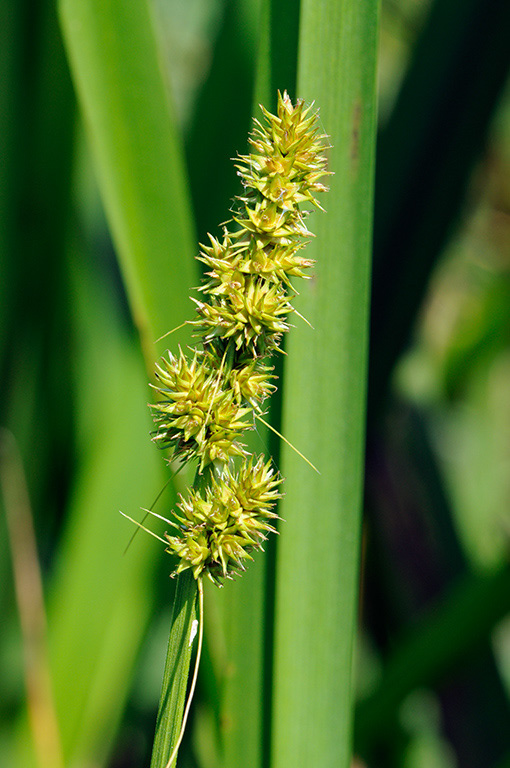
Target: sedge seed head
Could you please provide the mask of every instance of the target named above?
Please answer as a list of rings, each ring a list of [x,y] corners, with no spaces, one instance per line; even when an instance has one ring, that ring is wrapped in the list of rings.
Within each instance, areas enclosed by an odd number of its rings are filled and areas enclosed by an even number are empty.
[[[216,585],[221,585],[224,579],[230,578],[244,570],[246,560],[252,559],[251,554],[254,550],[261,549],[268,533],[275,530],[273,524],[276,517],[273,508],[280,495],[278,489],[281,479],[275,475],[269,464],[260,459],[245,461],[237,474],[226,471],[220,479],[213,479],[205,491],[192,489],[186,498],[182,497],[178,505],[181,514],[177,516],[181,530],[181,536],[166,536],[168,543],[167,551],[180,558],[174,574],[191,568],[196,578],[205,572]]]
[[[193,322],[199,342],[190,359],[181,352],[162,359],[156,367],[156,402],[151,406],[155,423],[154,442],[184,461],[197,458],[199,474],[210,464],[213,469],[205,486],[192,489],[178,504],[179,535],[167,536],[168,551],[178,558],[175,574],[191,568],[196,579],[206,573],[216,585],[242,571],[254,550],[260,549],[268,533],[273,532],[281,479],[274,473],[270,462],[248,456],[240,440],[245,430],[251,427],[251,411],[261,413],[261,405],[274,389],[272,370],[265,358],[279,348],[282,336],[289,328],[289,314],[293,312],[291,278],[304,277],[314,261],[302,256],[302,249],[313,235],[305,224],[308,212],[303,206],[321,208],[316,195],[325,191],[327,137],[321,134],[317,114],[300,99],[294,105],[286,92],[279,93],[276,115],[262,108],[263,118],[256,122],[250,138],[250,153],[238,157],[235,164],[243,186],[243,194],[237,197],[232,219],[224,225],[220,239],[209,235],[209,243],[200,247],[199,260],[207,267],[200,300],[194,299],[198,316]],[[231,468],[235,457],[242,458],[237,474]]]

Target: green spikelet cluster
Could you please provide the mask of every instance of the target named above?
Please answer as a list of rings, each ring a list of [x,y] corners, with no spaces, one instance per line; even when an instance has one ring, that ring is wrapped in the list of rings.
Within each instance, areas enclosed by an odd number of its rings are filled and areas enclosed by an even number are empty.
[[[317,114],[299,100],[294,106],[287,94],[279,94],[276,116],[263,109],[264,123],[257,122],[250,138],[251,154],[239,157],[236,165],[245,193],[237,198],[233,219],[224,227],[221,240],[209,235],[210,244],[201,246],[199,259],[207,266],[206,277],[200,289],[204,300],[194,299],[198,318],[192,322],[201,341],[190,360],[183,352],[161,359],[155,370],[157,402],[151,406],[155,423],[154,442],[161,447],[170,449],[171,459],[197,460],[197,481],[186,499],[181,497],[177,519],[178,536],[167,536],[168,550],[179,558],[175,574],[191,567],[196,578],[205,573],[217,584],[243,570],[254,549],[261,549],[268,532],[274,531],[274,505],[280,495],[278,487],[281,481],[262,458],[250,458],[242,441],[243,432],[253,426],[253,413],[262,413],[263,403],[275,388],[268,356],[279,347],[283,332],[288,331],[293,298],[290,277],[303,277],[313,262],[302,256],[302,249],[311,235],[306,226],[304,204],[319,206],[314,194],[327,190],[320,180],[326,175],[325,136],[319,133]]]
[[[270,522],[278,516],[271,510],[280,495],[277,488],[281,480],[275,477],[269,461],[266,465],[260,457],[254,465],[250,458],[236,475],[227,470],[219,481],[213,478],[203,493],[195,489],[191,490],[187,499],[182,499],[178,506],[183,514],[177,516],[181,529],[179,536],[168,537],[169,548],[181,558],[176,573],[191,567],[197,579],[205,569],[214,583],[220,585],[222,579],[244,569],[243,561],[251,558],[250,551],[261,548],[268,532],[275,531]]]

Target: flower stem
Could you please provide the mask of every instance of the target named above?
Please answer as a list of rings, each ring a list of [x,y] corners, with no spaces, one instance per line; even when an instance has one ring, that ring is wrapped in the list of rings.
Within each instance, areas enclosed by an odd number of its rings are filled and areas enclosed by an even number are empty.
[[[203,582],[201,576],[197,581],[198,585],[199,603],[199,638],[194,670],[193,676],[187,701],[182,721],[181,729],[177,741],[167,764],[166,768],[171,768],[176,756],[184,735],[188,716],[194,693],[197,679],[200,662],[203,638],[203,625],[204,619],[203,596]],[[192,645],[193,636],[190,635],[189,645]]]
[[[181,716],[184,708],[192,649],[192,635],[193,623],[196,619],[197,605],[197,594],[200,593],[200,606],[202,606],[201,585],[198,585],[190,570],[178,575],[173,608],[170,633],[154,742],[151,763],[151,768],[166,768],[172,765],[181,741],[189,706],[186,709],[186,716]],[[201,646],[203,627],[203,621],[200,615],[199,651]],[[190,701],[193,694],[199,658],[198,653],[196,668],[190,696]],[[204,609],[200,607],[200,614]]]

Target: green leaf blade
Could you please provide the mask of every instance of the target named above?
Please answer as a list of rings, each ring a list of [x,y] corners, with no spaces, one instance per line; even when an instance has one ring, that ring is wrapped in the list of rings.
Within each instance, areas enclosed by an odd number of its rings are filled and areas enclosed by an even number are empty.
[[[127,4],[116,0],[63,0],[60,4],[61,19],[72,71],[94,154],[103,199],[124,275],[135,321],[139,329],[147,360],[155,358],[152,343],[167,331],[183,322],[189,314],[188,292],[195,281],[193,225],[180,145],[172,117],[148,5],[144,0],[135,0]],[[178,264],[179,281],[169,284],[171,262]]]
[[[323,201],[328,214],[315,214],[310,227],[317,235],[306,255],[317,259],[314,279],[301,289],[297,309],[311,322],[315,331],[296,321],[296,328],[290,333],[286,363],[283,432],[319,469],[322,475],[314,475],[288,447],[283,449],[282,472],[286,479],[281,515],[285,521],[278,548],[275,646],[273,764],[277,768],[306,764],[347,768],[350,764],[352,717],[351,671],[357,607],[367,345],[368,310],[375,131],[375,66],[378,11],[377,2],[358,3],[347,0],[341,3],[302,3],[298,83],[300,96],[319,105],[324,129],[332,138],[330,192]]]

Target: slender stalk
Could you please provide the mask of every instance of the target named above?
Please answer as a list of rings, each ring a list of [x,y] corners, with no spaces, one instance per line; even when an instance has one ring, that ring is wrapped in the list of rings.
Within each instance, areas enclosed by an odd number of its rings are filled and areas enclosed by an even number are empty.
[[[203,608],[203,582],[201,577],[197,581],[198,586],[199,604],[199,639],[193,676],[184,713],[182,720],[181,729],[174,748],[167,764],[166,768],[171,768],[174,761],[183,738],[190,709],[193,698],[197,680],[200,662],[203,638],[204,606]],[[194,622],[193,624],[189,644],[192,645]]]
[[[169,640],[164,672],[160,704],[157,717],[155,737],[150,768],[163,768],[170,767],[174,761],[180,745],[198,670],[199,652],[187,708],[183,716],[185,703],[188,675],[192,652],[192,635],[193,623],[196,619],[197,594],[199,594],[199,613],[203,613],[203,603],[202,586],[198,584],[189,570],[178,575],[173,608]],[[199,639],[199,651],[201,650],[203,622],[200,616]]]

